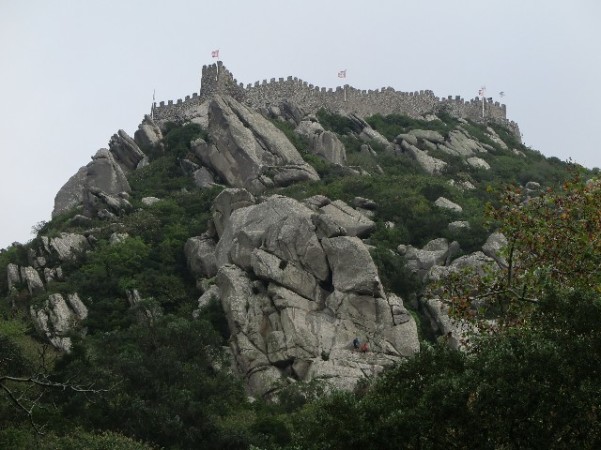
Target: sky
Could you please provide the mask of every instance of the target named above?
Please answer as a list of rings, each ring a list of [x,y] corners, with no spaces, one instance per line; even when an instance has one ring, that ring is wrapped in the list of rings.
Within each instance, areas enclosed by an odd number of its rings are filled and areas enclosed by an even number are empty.
[[[294,76],[321,87],[340,86],[339,71],[347,69],[346,83],[360,89],[391,87],[400,91],[432,90],[437,96],[460,95],[467,99],[476,97],[481,86],[486,86],[486,95],[507,104],[507,117],[519,124],[525,144],[547,156],[570,159],[589,168],[601,167],[601,153],[595,131],[601,122],[601,1],[597,0],[253,0],[169,0],[0,0],[0,248],[32,239],[32,226],[50,219],[56,193],[79,168],[86,165],[99,148],[107,148],[110,137],[121,128],[132,136],[151,105],[154,91],[157,101],[182,98],[199,90],[202,65],[212,64],[211,51],[219,48],[221,60],[239,82],[246,84],[265,79]]]

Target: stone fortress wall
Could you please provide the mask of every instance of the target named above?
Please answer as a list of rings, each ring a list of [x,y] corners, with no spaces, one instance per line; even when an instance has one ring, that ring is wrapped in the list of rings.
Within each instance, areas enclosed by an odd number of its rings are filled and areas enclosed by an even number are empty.
[[[256,109],[279,105],[285,101],[289,101],[309,113],[316,113],[321,107],[334,112],[343,111],[364,117],[378,113],[384,115],[396,113],[416,117],[444,110],[455,116],[476,121],[497,121],[517,130],[517,124],[508,121],[506,117],[506,106],[489,98],[484,98],[484,117],[482,102],[478,97],[470,100],[465,100],[459,96],[443,98],[436,97],[432,91],[428,90],[416,92],[401,92],[389,87],[373,90],[360,90],[347,85],[333,89],[316,86],[292,76],[244,85],[238,82],[219,60],[218,63],[203,67],[200,93],[194,93],[181,100],[155,103],[154,116],[157,120],[175,120],[186,116],[185,112],[198,106],[214,93],[230,95],[245,104]]]

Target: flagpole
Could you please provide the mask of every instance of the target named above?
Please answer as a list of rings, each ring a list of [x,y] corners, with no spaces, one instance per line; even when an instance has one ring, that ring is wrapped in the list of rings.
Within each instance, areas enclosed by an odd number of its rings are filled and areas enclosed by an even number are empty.
[[[219,61],[219,49],[211,51],[211,54],[213,58],[217,58],[216,65],[216,81],[218,81],[218,77],[219,67],[218,63]]]
[[[155,91],[153,88],[153,101],[151,107],[151,119],[154,119],[154,115],[155,99]]]
[[[346,69],[343,70],[338,72],[338,77],[344,79],[346,79]],[[343,98],[345,103],[347,100],[347,86],[345,83],[343,86],[344,90]]]
[[[479,91],[479,95],[481,96],[482,106],[482,118],[484,118],[485,114],[485,91],[486,87],[484,86],[482,86]]]

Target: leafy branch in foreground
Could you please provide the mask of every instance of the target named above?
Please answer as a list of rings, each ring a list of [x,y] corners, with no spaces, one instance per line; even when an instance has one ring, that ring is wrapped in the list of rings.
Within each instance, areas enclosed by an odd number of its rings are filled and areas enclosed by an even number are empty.
[[[511,188],[506,191],[499,207],[490,209],[489,214],[507,239],[507,245],[503,250],[501,264],[468,269],[451,274],[431,289],[450,305],[451,313],[458,317],[477,322],[481,330],[509,326],[519,326],[527,323],[540,298],[551,290],[567,292],[577,289],[601,293],[601,180],[582,180],[577,174],[556,190],[548,189],[539,196],[529,197],[519,188]]]

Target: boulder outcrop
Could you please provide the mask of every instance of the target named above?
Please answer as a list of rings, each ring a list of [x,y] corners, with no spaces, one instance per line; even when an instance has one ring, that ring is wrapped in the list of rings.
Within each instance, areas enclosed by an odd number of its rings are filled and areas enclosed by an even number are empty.
[[[459,205],[451,201],[444,197],[439,197],[434,203],[436,206],[440,208],[449,210],[453,212],[460,213],[463,211],[463,208]]]
[[[212,277],[216,275],[217,269],[215,258],[215,244],[214,240],[206,236],[199,236],[197,237],[189,238],[184,247],[184,251],[190,272],[197,277]]]
[[[150,116],[146,115],[134,134],[134,140],[141,149],[147,149],[156,148],[161,151],[163,150],[162,140],[163,136],[161,130],[155,123]]]
[[[106,149],[100,149],[92,158],[92,162],[78,171],[59,191],[55,197],[55,204],[52,214],[53,218],[78,206],[83,205],[85,215],[89,217],[97,213],[98,209],[95,205],[99,192],[107,196],[111,196],[125,192],[129,193],[131,189],[124,172],[110,151]]]
[[[442,174],[447,166],[447,163],[439,159],[433,157],[428,154],[427,151],[422,150],[401,138],[400,142],[401,149],[408,154],[428,173],[434,175]]]
[[[282,132],[262,116],[230,97],[224,96],[214,96],[208,103],[208,131],[211,137],[210,143],[198,138],[191,145],[196,156],[209,168],[230,186],[245,188],[254,193],[262,192],[268,186],[283,186],[296,181],[318,180],[319,176],[311,166],[304,161],[296,149]]]
[[[300,122],[295,131],[309,140],[309,150],[313,153],[323,158],[332,164],[345,165],[346,161],[346,149],[335,133],[330,131],[326,131],[314,116],[307,116]]]
[[[449,244],[447,240],[442,238],[432,240],[421,249],[416,248],[409,245],[399,245],[398,252],[404,257],[406,267],[418,277],[423,283],[439,283],[452,274],[469,268],[482,276],[488,272],[497,270],[507,266],[501,251],[506,244],[506,238],[499,232],[490,235],[482,250],[455,258],[460,252],[459,244],[455,241]],[[433,332],[441,336],[451,346],[456,349],[465,349],[468,341],[468,334],[477,332],[476,328],[466,321],[449,317],[449,309],[443,298],[439,298],[441,294],[437,288],[428,292],[429,295],[419,299],[420,311],[429,321]]]
[[[51,294],[42,306],[38,308],[31,306],[30,313],[34,323],[39,332],[45,336],[54,347],[61,351],[70,352],[72,345],[71,338],[67,335],[79,327],[81,321],[87,317],[88,313],[87,308],[80,299],[78,295],[75,293],[66,296],[66,300],[61,294]]]
[[[255,395],[267,396],[285,380],[303,380],[322,379],[337,388],[350,389],[361,379],[379,372],[386,366],[419,350],[416,324],[399,297],[385,294],[375,265],[367,248],[356,235],[358,230],[350,226],[351,234],[340,226],[338,235],[331,237],[319,233],[315,224],[318,217],[333,219],[325,207],[335,204],[325,197],[310,199],[309,206],[287,197],[275,195],[257,201],[240,189],[226,189],[215,202],[216,220],[215,228],[220,231],[215,253],[217,267],[216,288],[210,290],[210,296],[219,295],[230,329],[230,345],[240,372],[245,378],[249,392]],[[356,337],[369,343],[370,352],[356,352],[351,343]],[[240,207],[232,207],[234,197],[241,200]]]
[[[145,158],[145,154],[142,152],[137,144],[124,130],[120,129],[117,133],[112,136],[109,142],[109,149],[122,170],[126,173],[136,169],[141,161]]]
[[[82,205],[84,197],[84,188],[87,176],[88,168],[85,166],[79,169],[77,173],[70,177],[68,181],[63,185],[56,195],[54,201],[54,207],[52,213],[53,218],[59,215],[67,212],[74,208]]]

